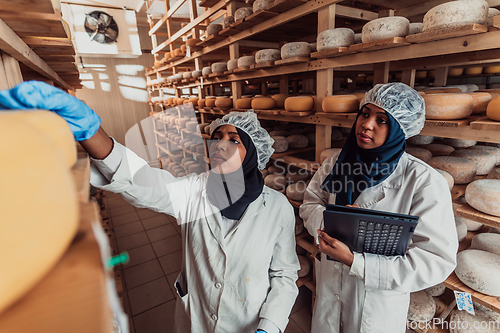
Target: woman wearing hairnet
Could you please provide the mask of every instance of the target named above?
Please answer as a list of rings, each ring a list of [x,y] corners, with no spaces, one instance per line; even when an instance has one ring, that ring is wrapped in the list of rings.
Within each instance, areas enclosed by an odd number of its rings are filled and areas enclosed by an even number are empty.
[[[264,186],[261,171],[271,157],[273,140],[260,125],[255,113],[231,113],[211,124],[213,142],[210,146],[212,171],[198,175],[194,174],[175,179],[168,171],[148,167],[147,163],[130,150],[110,138],[100,126],[100,118],[87,106],[77,99],[53,87],[40,82],[25,82],[10,90],[0,91],[0,109],[17,109],[36,108],[52,110],[67,120],[77,139],[92,157],[91,183],[100,188],[121,194],[126,200],[137,207],[144,207],[173,216],[182,224],[183,260],[182,269],[175,284],[179,296],[176,305],[176,331],[181,333],[226,332],[284,332],[290,312],[298,292],[295,282],[299,265],[295,250],[295,219],[293,209],[284,195]]]
[[[346,332],[377,333],[400,333],[405,332],[410,293],[436,285],[444,281],[455,270],[458,245],[450,192],[445,179],[430,166],[405,152],[406,146],[405,139],[417,135],[424,126],[425,118],[424,99],[414,90],[403,83],[377,84],[366,94],[355,122],[341,152],[327,159],[316,173],[306,190],[300,213],[309,232],[319,243],[322,261],[316,261],[317,298],[313,315],[312,333]],[[352,253],[347,246],[323,232],[323,214],[326,204],[351,205],[361,208],[420,216],[419,221],[405,256],[387,256],[365,253]],[[338,262],[326,260],[326,255],[334,258]]]

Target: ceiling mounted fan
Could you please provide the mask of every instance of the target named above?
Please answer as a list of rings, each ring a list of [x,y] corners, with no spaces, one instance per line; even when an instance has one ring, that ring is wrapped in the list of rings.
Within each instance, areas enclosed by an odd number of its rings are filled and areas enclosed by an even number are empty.
[[[84,26],[86,31],[92,40],[103,44],[107,44],[112,43],[117,41],[118,33],[118,26],[116,22],[111,15],[101,11],[94,11],[85,14],[85,22]]]

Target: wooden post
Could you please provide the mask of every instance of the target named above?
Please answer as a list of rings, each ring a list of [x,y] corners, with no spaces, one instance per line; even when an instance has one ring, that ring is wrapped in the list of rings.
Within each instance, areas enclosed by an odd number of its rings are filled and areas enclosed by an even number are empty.
[[[241,98],[242,92],[242,81],[238,80],[239,81],[231,81],[231,90],[232,94],[233,106],[235,106],[237,99]],[[239,46],[239,42],[234,43],[229,45],[230,59],[237,59],[240,57]],[[234,12],[238,9],[236,1],[231,1],[226,8],[226,15],[230,16],[234,16]]]
[[[169,17],[166,21],[168,40],[172,35],[172,17]],[[165,12],[168,13],[170,9],[170,0],[164,0],[165,4]],[[173,43],[170,43],[169,45],[169,49],[171,53],[171,56],[173,56],[173,52],[175,48]],[[153,50],[155,49],[154,47]]]
[[[445,67],[441,67],[436,69],[435,71],[434,86],[437,87],[441,87],[446,86],[447,83],[448,69],[450,67],[446,66]]]
[[[280,94],[287,94],[289,93],[288,86],[289,82],[288,81],[288,75],[281,75],[280,78]]]
[[[261,93],[263,96],[267,96],[267,83],[268,82],[264,81],[262,82],[261,83]]]
[[[24,81],[23,79],[18,60],[12,57],[8,54],[4,52],[0,51],[0,89],[9,89]]]
[[[408,70],[403,70],[402,73],[402,77],[401,82],[406,84],[413,88],[415,83],[416,69],[410,69]]]
[[[394,16],[394,10],[392,9],[381,9],[380,11],[379,9],[378,16],[379,18],[386,17]]]
[[[384,62],[380,63],[374,64],[374,76],[373,83],[374,85],[380,83],[388,83],[389,79],[389,74],[390,62]]]

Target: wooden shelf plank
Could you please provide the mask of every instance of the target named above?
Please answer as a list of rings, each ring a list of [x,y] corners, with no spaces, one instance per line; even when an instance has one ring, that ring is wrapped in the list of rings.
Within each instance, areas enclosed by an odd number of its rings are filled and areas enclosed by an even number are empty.
[[[270,61],[268,62],[257,64],[255,64],[250,67],[253,69],[262,69],[266,68],[275,67],[274,61]]]
[[[311,115],[315,113],[315,111],[308,111],[292,112],[288,111],[284,110],[286,111],[280,111],[280,115],[283,115],[297,117],[302,117]]]
[[[278,66],[294,64],[299,63],[307,62],[311,60],[309,57],[302,57],[298,56],[296,57],[289,58],[287,59],[279,60],[275,61],[275,65]]]
[[[307,0],[276,0],[267,7],[267,11],[270,11],[278,14],[289,10],[303,4],[307,2]]]
[[[233,25],[230,25],[230,26],[224,29],[219,32],[219,35],[225,37],[231,36],[243,30],[243,29],[237,27],[233,27]]]
[[[1,7],[0,8],[8,8],[10,11],[0,10],[0,17],[19,37],[32,37],[34,36],[45,37],[68,38],[62,22],[60,13],[58,10],[51,14],[33,12],[32,8],[25,11],[12,11],[11,6]]]
[[[407,36],[406,41],[410,43],[422,43],[439,40],[464,36],[481,33],[484,33],[488,31],[488,27],[484,25],[478,24],[468,24],[468,25],[456,27],[446,28],[433,30]]]
[[[235,74],[239,74],[253,71],[254,69],[250,67],[239,67],[233,70],[234,75]]]
[[[353,121],[356,119],[357,113],[341,113],[323,112],[316,112],[316,115],[319,116],[331,118],[336,119],[345,119]]]
[[[349,46],[349,51],[354,52],[364,52],[384,49],[405,46],[411,44],[406,41],[404,37],[394,37],[390,38],[376,41],[373,42],[356,44]]]
[[[274,17],[278,15],[278,13],[273,12],[265,10],[262,10],[255,12],[251,15],[245,18],[243,22],[248,22],[256,24],[259,23],[263,22]]]
[[[296,283],[297,287],[300,287],[306,284],[307,283],[312,281],[313,279],[312,273],[311,273],[304,277],[302,277],[297,279]]]
[[[351,53],[355,53],[348,48],[350,47],[340,47],[338,48],[315,52],[311,53],[311,58],[321,59],[326,58],[331,58],[345,55]]]
[[[500,228],[500,217],[495,216],[486,214],[478,211],[467,204],[464,204],[456,210],[456,215],[461,216],[483,224],[497,228]]]
[[[455,185],[454,185],[451,191],[452,200],[455,200],[465,194],[465,190],[467,186],[467,184],[457,184]]]
[[[461,127],[468,126],[471,122],[475,121],[479,118],[480,118],[484,117],[481,115],[474,115],[464,119],[454,120],[432,120],[426,119],[425,124],[427,126],[452,127]]]
[[[279,115],[281,111],[284,111],[280,109],[274,109],[272,110],[254,110],[255,113],[265,115],[275,115],[273,116]]]
[[[497,131],[500,132],[500,122],[492,120],[491,120],[485,116],[480,119],[471,122],[470,125],[471,129],[474,130]]]
[[[303,248],[308,252],[314,255],[315,253],[319,251],[319,248],[314,244],[308,242],[307,240],[303,239],[297,239],[296,241],[299,246]],[[305,232],[307,232],[306,230]]]

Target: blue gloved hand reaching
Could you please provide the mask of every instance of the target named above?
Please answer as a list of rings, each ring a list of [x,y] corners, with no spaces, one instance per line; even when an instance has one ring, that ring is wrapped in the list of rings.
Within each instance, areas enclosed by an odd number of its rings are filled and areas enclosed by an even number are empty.
[[[89,140],[99,129],[101,121],[100,117],[90,108],[80,100],[68,94],[61,90],[43,82],[35,81],[26,81],[9,90],[4,90],[0,91],[0,109],[43,109],[53,111],[65,119],[68,123],[77,141]]]

